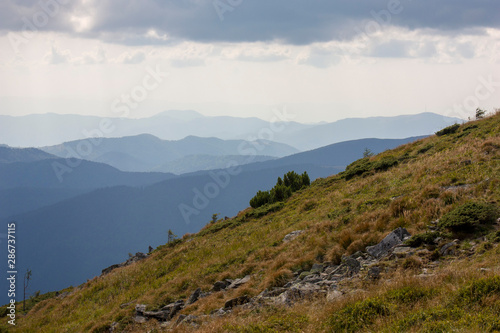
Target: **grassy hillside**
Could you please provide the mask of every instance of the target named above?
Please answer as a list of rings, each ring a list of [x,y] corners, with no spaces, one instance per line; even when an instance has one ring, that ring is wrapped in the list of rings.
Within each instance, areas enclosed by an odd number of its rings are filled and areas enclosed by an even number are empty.
[[[246,209],[235,218],[207,225],[199,234],[183,236],[183,240],[157,248],[147,259],[96,278],[76,288],[68,288],[66,297],[51,297],[34,304],[26,315],[17,319],[17,326],[11,331],[26,332],[107,332],[114,322],[116,332],[163,332],[169,328],[154,320],[141,324],[133,322],[135,304],[142,303],[153,311],[180,298],[185,299],[197,288],[208,292],[215,281],[251,276],[250,282],[235,290],[215,292],[186,307],[181,313],[197,315],[201,326],[181,325],[173,328],[174,332],[356,332],[364,331],[377,332],[442,332],[454,330],[477,332],[500,330],[500,238],[495,226],[472,229],[468,232],[441,232],[439,246],[422,244],[416,255],[402,259],[389,257],[379,264],[385,266],[381,278],[374,281],[358,276],[345,280],[340,287],[344,296],[329,302],[323,297],[312,298],[287,306],[241,307],[224,316],[205,316],[222,307],[227,300],[244,295],[255,296],[265,289],[283,285],[297,273],[309,270],[314,263],[330,262],[339,263],[343,255],[349,255],[379,242],[387,233],[400,226],[407,228],[412,235],[424,232],[447,213],[468,202],[486,203],[497,208],[500,200],[500,113],[483,120],[467,123],[444,135],[430,137],[354,163],[341,174],[316,181],[309,187],[296,192],[287,202],[266,214],[266,208]],[[457,255],[441,256],[434,250],[455,238],[460,238]],[[295,230],[305,231],[291,242],[282,242],[284,236]],[[4,317],[0,325],[11,330]]]

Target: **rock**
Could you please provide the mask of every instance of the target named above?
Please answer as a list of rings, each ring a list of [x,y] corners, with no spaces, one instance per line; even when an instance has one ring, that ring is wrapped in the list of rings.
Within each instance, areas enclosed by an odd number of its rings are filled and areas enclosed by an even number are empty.
[[[350,257],[348,257],[344,260],[343,264],[348,268],[348,273],[350,273],[350,275],[356,274],[360,271],[361,265],[359,261]]]
[[[378,279],[380,278],[381,268],[377,266],[373,266],[369,268],[368,273],[368,277],[374,280]]]
[[[219,281],[215,282],[212,288],[213,291],[218,291],[226,289],[231,283],[233,281],[227,280],[223,280],[225,281]]]
[[[122,307],[122,309],[127,307],[133,303],[135,301],[131,301],[131,302],[121,304],[120,307],[121,309]]]
[[[137,316],[134,316],[133,320],[137,323],[145,323],[147,320],[148,319],[143,316],[135,315]]]
[[[286,243],[294,239],[304,232],[304,230],[297,230],[288,234],[284,237],[282,241]]]
[[[326,299],[328,302],[332,302],[337,300],[341,298],[343,296],[342,292],[341,292],[337,290],[329,290],[327,294]]]
[[[301,280],[311,275],[312,275],[312,273],[308,271],[305,271],[301,273],[298,278],[299,279]]]
[[[396,245],[401,244],[403,240],[407,237],[411,236],[405,228],[400,227],[389,234],[379,243],[377,245],[373,246],[366,247],[366,251],[372,256],[379,259],[387,255]]]
[[[315,273],[320,273],[322,272],[324,268],[322,264],[313,264],[313,265],[310,272],[314,274]]]
[[[145,311],[145,305],[136,305],[136,311],[137,315],[144,317],[148,319],[153,318],[160,321],[167,321],[173,318],[177,313],[179,311],[184,307],[184,301],[179,300],[174,303],[172,303],[163,307],[158,311]]]
[[[249,302],[250,300],[251,299],[247,296],[245,295],[227,301],[224,305],[224,310],[229,309],[231,309],[236,306],[245,304]]]
[[[186,303],[186,305],[189,305],[194,303],[200,298],[201,292],[201,288],[198,288],[191,294]]]
[[[122,263],[118,264],[112,265],[102,270],[101,276],[109,273],[113,270],[117,268],[127,266],[131,264],[144,259],[148,257],[148,255],[141,252],[137,252],[134,256],[131,257],[126,261]]]
[[[452,255],[454,254],[456,249],[456,245],[458,244],[458,240],[454,240],[453,242],[448,243],[441,247],[440,252],[441,256]]]
[[[327,267],[324,271],[324,273],[328,274],[329,275],[335,271],[339,266],[329,266],[331,267]]]
[[[198,317],[194,315],[188,315],[181,314],[178,318],[175,324],[175,325],[186,324],[196,324],[196,319],[197,321]]]
[[[242,285],[250,281],[250,275],[248,275],[243,278],[234,280],[227,288],[229,289],[233,289],[237,288]]]
[[[392,253],[398,257],[405,257],[410,254],[412,254],[412,248],[410,247],[404,246],[400,246],[402,247],[395,247]]]
[[[110,327],[109,330],[109,332],[115,332],[116,328],[120,325],[119,324],[118,322],[113,322]]]
[[[143,304],[137,304],[135,307],[136,314],[138,315],[142,315],[146,310],[147,305]]]

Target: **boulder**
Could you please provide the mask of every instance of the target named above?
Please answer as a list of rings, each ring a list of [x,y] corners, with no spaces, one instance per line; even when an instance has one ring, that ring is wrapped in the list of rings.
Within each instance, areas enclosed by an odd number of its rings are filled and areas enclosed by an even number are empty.
[[[454,240],[453,242],[448,243],[441,247],[440,252],[441,256],[452,255],[455,253],[456,247],[458,243],[458,240]]]
[[[159,321],[167,321],[172,319],[184,306],[184,300],[179,300],[174,303],[172,303],[163,307],[157,311],[145,311],[145,305],[140,305],[136,306],[136,312],[137,316],[141,316],[147,319],[153,318]]]
[[[213,291],[220,291],[226,289],[230,284],[231,286],[232,280],[229,280],[227,279],[223,281],[219,281],[215,282],[212,288]]]
[[[234,289],[237,288],[242,285],[250,281],[250,275],[248,275],[240,279],[236,279],[226,288],[230,289]]]
[[[377,245],[366,247],[366,251],[372,256],[379,259],[385,256],[397,245],[402,243],[405,238],[411,236],[405,228],[400,227],[389,234],[379,243]]]
[[[224,309],[225,311],[229,309],[231,309],[236,306],[245,304],[249,302],[250,300],[250,298],[248,296],[244,295],[227,301],[224,305]]]
[[[294,239],[304,232],[304,230],[297,230],[288,234],[283,238],[283,242],[288,242]]]
[[[186,305],[189,305],[194,303],[200,298],[201,292],[201,288],[198,288],[191,294],[186,303]]]

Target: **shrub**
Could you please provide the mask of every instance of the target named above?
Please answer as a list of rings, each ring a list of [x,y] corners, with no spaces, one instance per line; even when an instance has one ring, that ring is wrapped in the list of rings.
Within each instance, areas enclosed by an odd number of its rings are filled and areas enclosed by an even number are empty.
[[[250,200],[250,206],[253,208],[257,208],[271,202],[271,195],[269,191],[258,191],[256,195]]]
[[[360,175],[372,169],[373,165],[372,162],[370,162],[369,158],[363,158],[353,162],[346,167],[346,169],[342,174],[347,181],[355,176]]]
[[[250,200],[250,205],[253,209],[269,204],[274,203],[288,199],[292,194],[292,193],[310,185],[310,179],[306,171],[301,176],[294,171],[290,171],[284,175],[284,178],[278,177],[276,184],[270,191],[258,191],[256,195]]]
[[[398,163],[397,159],[393,156],[386,156],[381,159],[373,164],[373,168],[378,171],[383,171],[387,170],[392,167],[398,164]]]
[[[434,243],[434,239],[441,236],[441,233],[436,231],[432,231],[434,232],[427,232],[419,234],[414,235],[409,239],[405,241],[405,244],[412,247],[418,247],[424,244],[429,245],[435,244]]]
[[[496,222],[497,208],[490,204],[479,202],[469,202],[456,208],[443,216],[440,220],[438,226],[440,228],[446,228],[455,232],[466,231],[464,232],[470,231],[481,225],[490,225]]]
[[[449,126],[437,132],[436,133],[437,136],[441,136],[454,133],[457,131],[460,126],[459,124],[456,124]]]

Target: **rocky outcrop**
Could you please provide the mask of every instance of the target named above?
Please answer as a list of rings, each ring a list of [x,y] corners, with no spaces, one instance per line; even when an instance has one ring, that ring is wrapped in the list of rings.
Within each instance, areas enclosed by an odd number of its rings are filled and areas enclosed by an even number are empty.
[[[148,255],[141,252],[137,252],[134,256],[132,256],[126,261],[122,263],[118,264],[112,265],[102,270],[102,274],[100,275],[104,275],[109,273],[113,270],[117,268],[127,266],[131,264],[144,259],[148,257]]]
[[[304,230],[297,230],[288,234],[284,237],[282,241],[285,243],[290,241],[294,239],[300,235],[300,234],[304,233]]]
[[[389,234],[378,244],[374,246],[370,246],[366,248],[366,252],[367,252],[371,255],[376,258],[381,258],[387,255],[395,246],[400,244],[407,238],[411,236],[405,228],[400,227]]]

